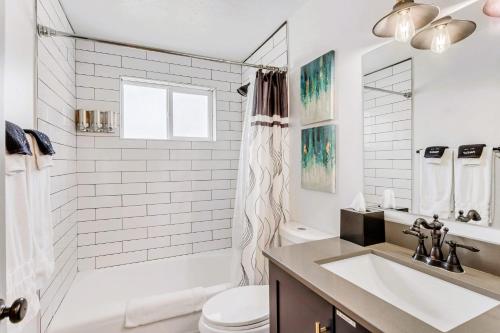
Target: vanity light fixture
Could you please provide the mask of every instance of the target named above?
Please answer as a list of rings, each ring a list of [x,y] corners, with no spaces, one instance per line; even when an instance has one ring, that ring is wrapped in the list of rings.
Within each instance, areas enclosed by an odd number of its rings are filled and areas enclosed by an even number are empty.
[[[500,17],[500,0],[487,0],[483,8],[483,11],[485,15],[493,17]]]
[[[417,33],[411,40],[411,44],[414,48],[424,50],[430,50],[435,53],[440,54],[449,49],[453,44],[457,43],[470,36],[476,30],[476,23],[468,20],[454,20],[450,15],[434,21],[430,26]]]
[[[439,7],[427,4],[418,4],[411,0],[398,0],[394,6],[392,11],[386,15],[375,24],[372,31],[375,36],[386,38],[394,37],[397,41],[404,42],[409,42],[414,35],[416,31],[424,27],[433,21],[439,15]]]

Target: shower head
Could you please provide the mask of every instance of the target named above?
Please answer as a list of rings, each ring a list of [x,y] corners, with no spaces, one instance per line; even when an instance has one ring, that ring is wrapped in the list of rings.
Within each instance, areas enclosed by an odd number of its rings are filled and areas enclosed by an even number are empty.
[[[248,92],[248,90],[250,83],[248,83],[244,85],[237,89],[237,91],[241,96],[246,97]]]

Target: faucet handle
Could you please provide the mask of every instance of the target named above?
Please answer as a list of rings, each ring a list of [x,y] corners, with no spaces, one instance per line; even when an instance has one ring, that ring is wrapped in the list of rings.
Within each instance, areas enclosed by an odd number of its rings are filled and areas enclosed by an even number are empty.
[[[443,229],[441,242],[440,244],[441,248],[442,246],[445,241],[445,239],[449,231],[449,228],[445,227]]]
[[[425,245],[424,240],[429,237],[420,232],[420,229],[417,231],[410,229],[408,230],[403,230],[403,233],[414,236],[418,238],[418,244],[416,249],[413,255],[412,256],[413,259],[418,260],[424,262],[426,261],[428,254]]]
[[[407,230],[403,230],[404,235],[405,234],[414,236],[419,238],[420,239],[425,239],[429,237],[425,235],[422,232],[409,229],[405,229]]]
[[[455,241],[447,241],[446,242],[450,247],[448,257],[446,261],[443,265],[442,267],[449,271],[460,273],[464,272],[464,270],[461,265],[457,255],[456,253],[456,249],[457,247],[466,249],[473,252],[479,252],[479,249],[478,249],[474,247],[456,243]]]
[[[468,250],[472,252],[478,252],[480,251],[478,248],[471,246],[460,244],[450,240],[445,242],[450,246],[450,248],[456,249],[457,248],[463,248]]]

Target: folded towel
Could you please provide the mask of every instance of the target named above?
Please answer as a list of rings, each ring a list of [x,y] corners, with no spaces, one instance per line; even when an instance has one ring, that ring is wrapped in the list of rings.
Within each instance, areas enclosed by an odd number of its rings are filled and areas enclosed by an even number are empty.
[[[437,159],[441,159],[444,154],[445,150],[449,148],[450,147],[444,146],[430,146],[432,147],[428,147],[425,149],[424,156],[426,158]]]
[[[453,152],[449,149],[445,149],[441,158],[427,158],[421,155],[419,157],[419,213],[425,215],[430,216],[437,214],[444,219],[449,218],[452,210],[453,169]],[[428,162],[432,159],[432,163]]]
[[[201,311],[204,304],[209,298],[229,288],[229,284],[222,284],[206,288],[201,287],[158,295],[148,297],[129,300],[126,307],[125,318],[125,328],[131,328],[146,325],[152,323]]]
[[[35,157],[37,167],[40,171],[46,168],[51,167],[54,165],[53,158],[52,154],[47,154],[42,151],[42,146],[40,146],[40,140],[38,140],[36,135],[32,134],[28,134],[28,138],[32,137],[32,142],[30,142],[30,146],[33,153]],[[43,133],[39,132],[37,133],[44,135]],[[50,145],[50,141],[47,136],[47,140],[49,140]]]
[[[460,159],[477,159],[481,158],[483,151],[486,146],[485,144],[474,144],[472,145],[463,145],[459,146],[458,151],[457,158]]]
[[[220,284],[209,287],[206,287],[205,290],[206,300],[207,300],[216,295],[232,287],[230,283],[222,283],[224,284]]]
[[[53,155],[55,154],[55,150],[54,150],[51,142],[49,137],[44,133],[36,130],[30,129],[26,129],[23,131],[29,134],[30,134],[35,138],[38,145],[39,149],[43,155]]]
[[[433,146],[425,148],[424,156],[425,158],[425,162],[429,164],[441,164],[441,163],[443,159],[442,158],[445,152],[449,147],[445,146]]]
[[[26,171],[26,155],[16,154],[7,154],[5,160],[5,172],[7,176],[13,175],[17,173],[21,173]]]
[[[37,314],[40,307],[36,284],[33,240],[33,216],[30,212],[29,199],[26,173],[24,171],[26,168],[25,158],[32,158],[24,155],[12,154],[6,155],[6,166],[8,171],[5,177],[5,187],[6,191],[5,202],[6,244],[6,265],[7,269],[6,280],[6,298],[7,304],[10,304],[18,298],[22,297],[26,298],[29,304],[28,311],[24,320],[20,324],[9,326],[9,332],[21,332],[24,326],[32,320]]]
[[[50,280],[55,264],[53,242],[53,228],[51,216],[50,185],[50,170],[49,166],[52,165],[52,156],[42,154],[34,135],[28,133],[27,138],[34,156],[26,157],[26,172],[30,210],[31,214],[36,217],[36,222],[33,226],[33,238],[36,282],[38,290],[44,288]]]
[[[29,147],[24,131],[20,127],[13,123],[6,121],[5,126],[6,134],[5,132],[6,151],[10,154],[33,155]]]
[[[458,217],[459,211],[464,211],[465,214],[472,209],[477,211],[481,216],[481,221],[471,221],[467,223],[487,226],[491,223],[493,190],[492,191],[493,169],[493,151],[492,147],[486,147],[482,152],[481,157],[473,159],[465,158],[455,158],[455,213]],[[470,160],[476,160],[472,164]]]

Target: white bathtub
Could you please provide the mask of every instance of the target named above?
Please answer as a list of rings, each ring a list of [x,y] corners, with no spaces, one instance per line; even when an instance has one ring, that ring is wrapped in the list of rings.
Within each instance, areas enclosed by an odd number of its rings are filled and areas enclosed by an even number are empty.
[[[199,286],[206,287],[228,282],[230,278],[230,249],[184,256],[109,268],[86,272],[78,273],[77,276],[48,329],[48,333],[173,333],[179,333],[198,332],[197,326],[200,313],[183,316],[135,328],[124,328],[124,317],[126,304],[129,299],[182,290]]]

